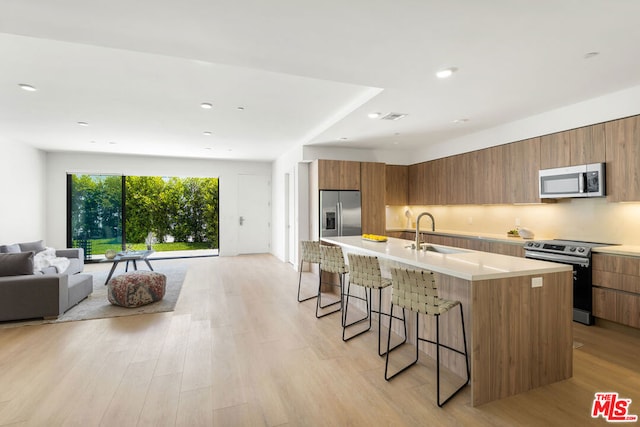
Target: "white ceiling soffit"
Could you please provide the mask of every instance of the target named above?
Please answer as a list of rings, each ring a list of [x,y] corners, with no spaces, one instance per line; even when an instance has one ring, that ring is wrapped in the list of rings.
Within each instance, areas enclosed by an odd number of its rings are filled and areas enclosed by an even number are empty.
[[[364,148],[416,148],[457,137],[640,84],[640,24],[640,2],[636,0],[588,0],[492,1],[462,0],[454,2],[398,0],[393,2],[345,1],[302,2],[294,0],[193,1],[129,1],[89,2],[78,0],[3,0],[0,4],[0,27],[3,64],[0,68],[0,104],[3,135],[49,149],[151,153],[203,157],[273,159],[293,145],[306,143]],[[408,114],[398,121],[368,119],[369,112]],[[447,67],[458,68],[450,79],[438,80],[434,72]],[[39,88],[38,93],[16,93],[17,83],[30,83]],[[214,109],[199,111],[200,102],[212,102]],[[78,120],[90,123],[87,128],[72,127]],[[600,53],[587,59],[588,52]]]
[[[271,159],[295,145],[307,142],[310,130],[324,123],[332,124],[336,119],[333,114],[337,109],[347,115],[354,107],[353,102],[365,102],[377,92],[361,86],[199,61],[56,41],[0,34],[0,57],[12,59],[4,63],[0,75],[0,127],[5,138],[26,142],[48,151],[89,151],[170,156],[232,158],[260,160]],[[25,92],[18,87],[18,83],[29,83],[37,88],[37,92]],[[200,103],[212,103],[212,109],[202,109]],[[80,126],[77,122],[84,122],[89,126]]]

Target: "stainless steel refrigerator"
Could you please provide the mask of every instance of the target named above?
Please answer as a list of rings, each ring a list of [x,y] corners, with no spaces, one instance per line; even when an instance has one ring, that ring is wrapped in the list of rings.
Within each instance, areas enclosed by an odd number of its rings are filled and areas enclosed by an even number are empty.
[[[327,237],[344,236],[361,235],[362,231],[361,224],[361,198],[360,191],[339,191],[321,190],[320,193],[320,238]]]

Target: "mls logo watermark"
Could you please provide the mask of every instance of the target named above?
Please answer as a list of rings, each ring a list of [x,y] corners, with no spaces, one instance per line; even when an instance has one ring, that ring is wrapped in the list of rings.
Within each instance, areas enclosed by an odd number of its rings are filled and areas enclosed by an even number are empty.
[[[639,416],[635,415],[629,414],[629,407],[632,403],[632,399],[619,398],[617,392],[597,392],[595,396],[593,403],[591,415],[594,418],[603,417],[608,422],[636,422]]]

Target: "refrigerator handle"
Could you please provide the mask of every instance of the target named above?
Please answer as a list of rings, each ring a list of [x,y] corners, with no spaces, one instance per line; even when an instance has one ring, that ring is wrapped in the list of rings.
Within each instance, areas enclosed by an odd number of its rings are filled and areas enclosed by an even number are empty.
[[[338,202],[336,206],[337,214],[337,220],[338,236],[342,236],[343,235],[342,222],[342,203]]]

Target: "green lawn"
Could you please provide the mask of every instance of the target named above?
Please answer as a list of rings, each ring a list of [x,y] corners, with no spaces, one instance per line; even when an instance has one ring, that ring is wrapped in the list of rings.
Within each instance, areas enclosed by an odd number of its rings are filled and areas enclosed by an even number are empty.
[[[211,249],[210,244],[206,243],[173,242],[175,243],[157,243],[152,245],[152,249],[157,252],[190,250],[205,249]],[[122,250],[121,243],[114,239],[95,239],[91,241],[92,243],[92,255],[103,255],[108,249],[112,249],[118,252]],[[146,249],[146,244],[142,243],[128,244],[133,250],[142,250]]]

